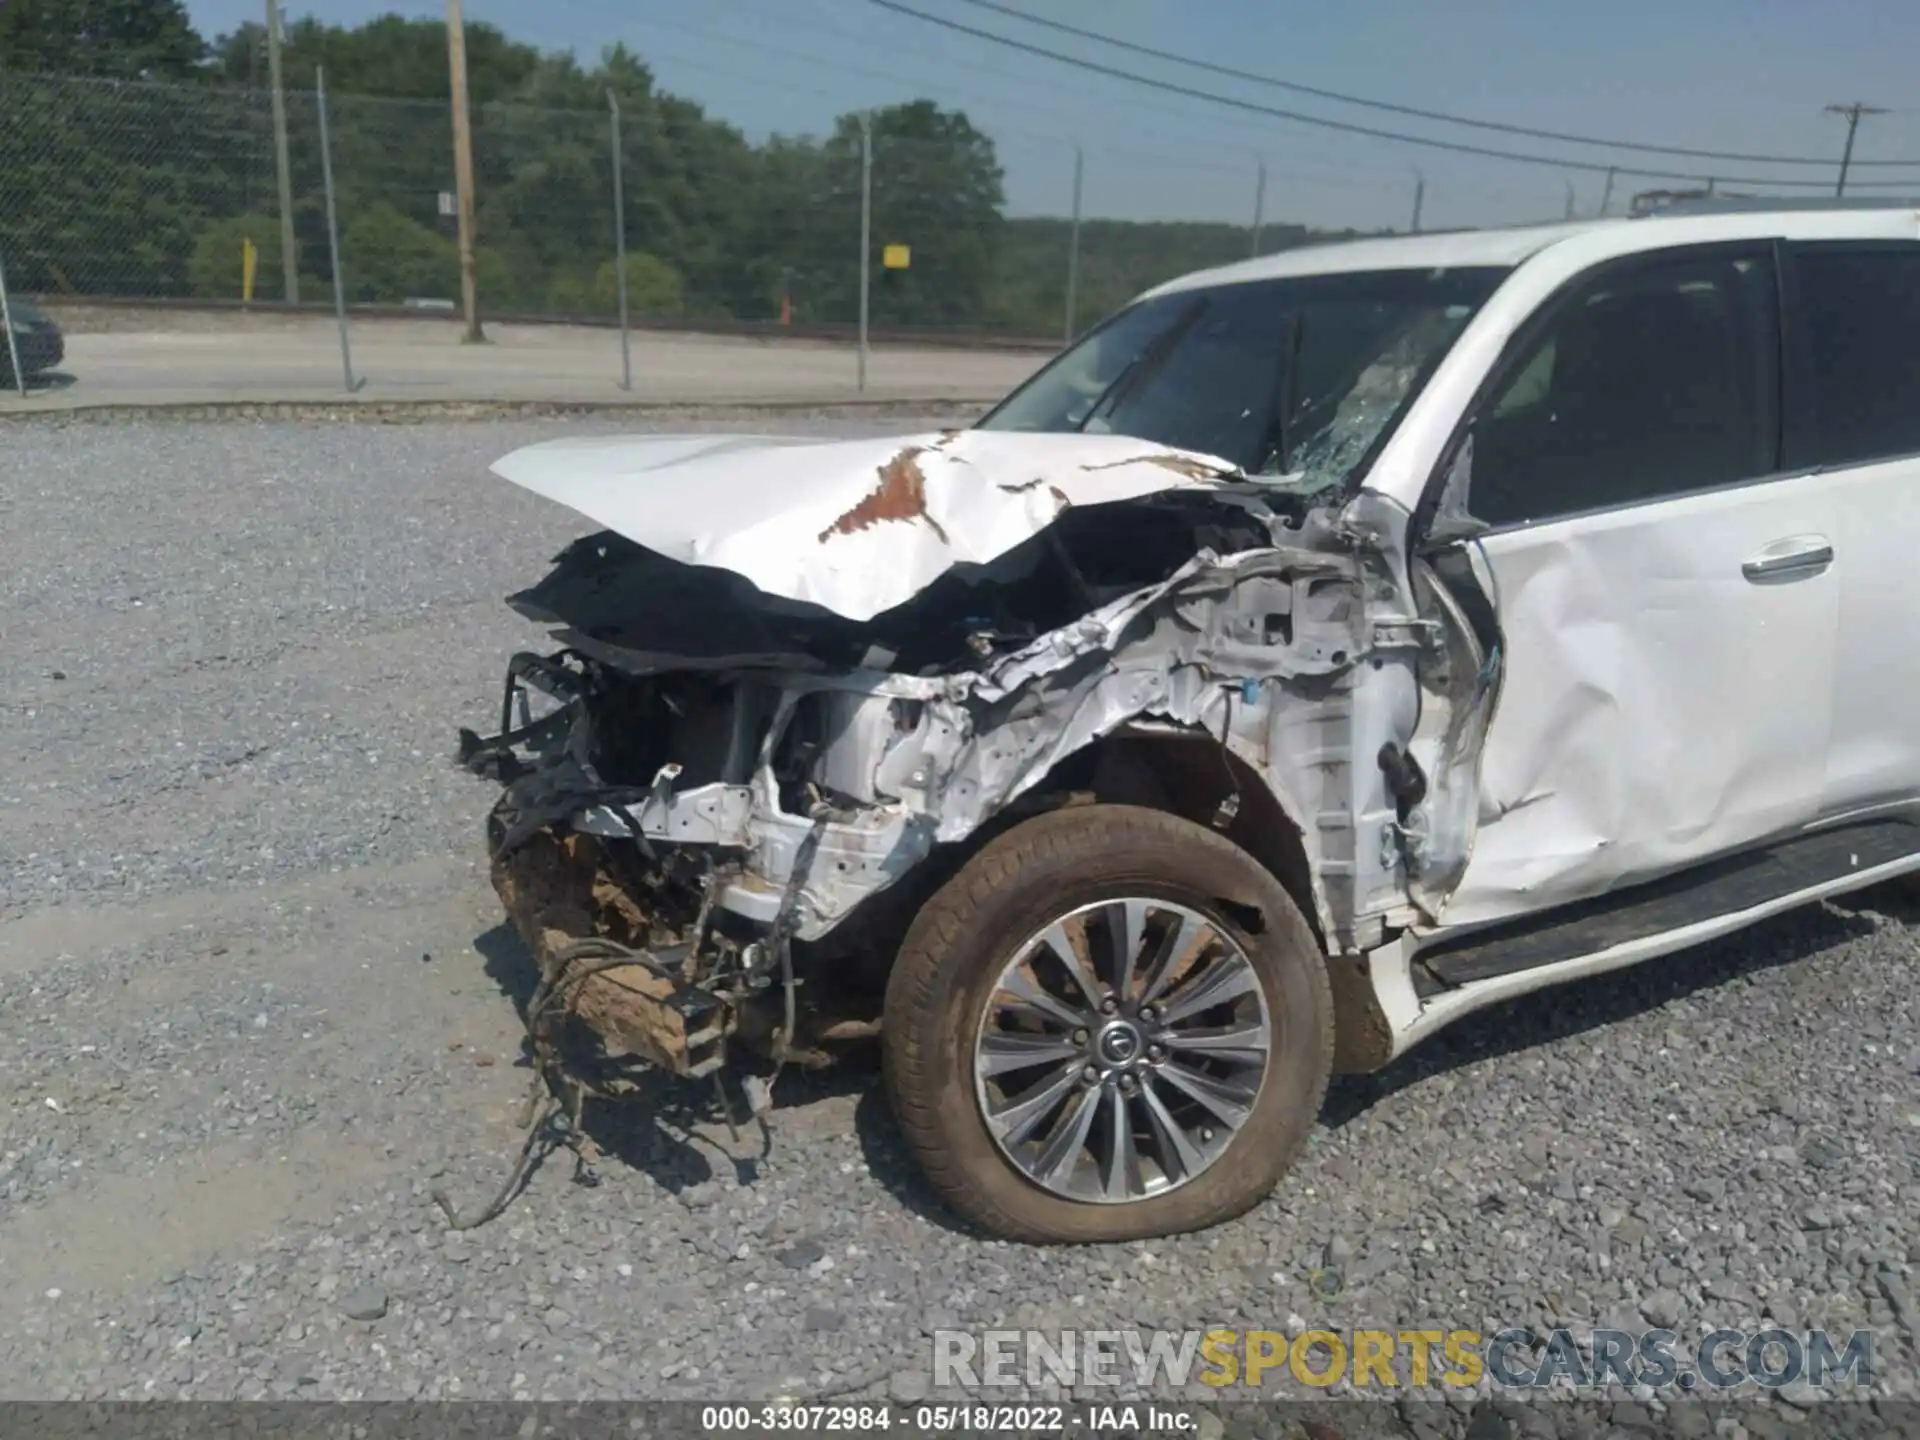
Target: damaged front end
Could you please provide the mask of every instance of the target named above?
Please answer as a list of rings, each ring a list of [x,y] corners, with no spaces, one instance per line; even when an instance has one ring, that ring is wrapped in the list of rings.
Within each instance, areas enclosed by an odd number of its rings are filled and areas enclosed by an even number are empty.
[[[1450,863],[1460,847],[1424,833],[1415,810],[1432,789],[1422,757],[1458,754],[1464,709],[1423,705],[1421,682],[1463,670],[1432,603],[1423,617],[1386,520],[1363,527],[1216,460],[1117,437],[983,436],[971,431],[890,446],[850,468],[863,482],[836,497],[802,485],[788,503],[802,516],[717,565],[687,563],[610,531],[576,541],[513,607],[553,630],[561,650],[513,657],[495,737],[462,731],[461,761],[505,786],[488,825],[494,884],[542,972],[529,1024],[541,1064],[558,1063],[595,1094],[627,1092],[648,1067],[690,1077],[717,1075],[737,1045],[784,1063],[829,1065],[844,1043],[877,1034],[884,969],[917,905],[985,836],[1033,809],[1110,797],[1128,782],[1117,744],[1191,742],[1216,752],[1197,817],[1233,833],[1263,823],[1286,834],[1250,837],[1248,846],[1298,856],[1299,898],[1333,951],[1356,949],[1409,910],[1409,878],[1429,852]],[[825,446],[725,457],[728,478],[750,459],[773,486],[785,461],[827,474]],[[712,556],[715,543],[683,520],[685,552]],[[1423,708],[1441,724],[1423,739]]]
[[[519,722],[490,740],[462,731],[461,761],[505,785],[487,826],[493,881],[509,917],[539,962],[544,1004],[530,1008],[530,1028],[543,1051],[559,1045],[558,1021],[576,1019],[600,1044],[589,1065],[601,1089],[622,1090],[634,1062],[690,1078],[716,1073],[735,1038],[779,1059],[819,1065],[831,1058],[818,1044],[873,1033],[856,1022],[823,1020],[819,1004],[806,1008],[813,1031],[803,1038],[795,1023],[798,987],[790,944],[798,933],[817,935],[873,884],[906,827],[844,812],[795,787],[791,751],[802,747],[790,698],[771,674],[750,679],[713,672],[638,674],[569,648],[553,656],[517,655],[510,666],[504,707]],[[795,736],[780,758],[769,745],[776,723]],[[532,719],[536,699],[558,708]]]

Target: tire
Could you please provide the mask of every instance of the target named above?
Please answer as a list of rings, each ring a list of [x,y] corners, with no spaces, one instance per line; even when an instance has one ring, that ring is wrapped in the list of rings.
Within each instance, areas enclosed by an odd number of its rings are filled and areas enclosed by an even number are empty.
[[[1334,1007],[1324,954],[1298,907],[1277,880],[1247,853],[1212,830],[1163,812],[1120,805],[1089,805],[1049,812],[999,835],[926,903],[909,929],[888,983],[882,1032],[885,1079],[897,1122],[932,1186],[961,1216],[996,1236],[1033,1243],[1118,1242],[1205,1228],[1243,1214],[1270,1192],[1298,1155],[1323,1103],[1334,1054]],[[1227,1025],[1264,1020],[1268,1037],[1261,1068],[1233,1071],[1245,1118],[1220,1141],[1217,1130],[1193,1129],[1218,1148],[1184,1178],[1154,1167],[1144,1152],[1168,1133],[1154,1121],[1181,1112],[1207,1120],[1141,1053],[1132,1070],[1109,1068],[1102,1080],[1077,1079],[1062,1105],[1087,1105],[1097,1118],[1081,1125],[1094,1147],[1077,1153],[1068,1182],[1032,1151],[1066,1128],[1053,1121],[1019,1146],[1002,1146],[984,1111],[994,1106],[1004,1135],[1016,1128],[999,1080],[977,1073],[977,1047],[1031,1044],[1040,1012],[1011,998],[1003,978],[1027,987],[1045,967],[1055,996],[1076,993],[1032,940],[1055,924],[1078,925],[1104,983],[1125,943],[1093,938],[1122,935],[1119,911],[1090,909],[1125,898],[1144,916],[1142,957],[1187,914],[1213,931],[1163,994],[1164,1022],[1193,994],[1183,987],[1213,964],[1232,968],[1238,992]],[[1070,1043],[1103,1066],[1131,1046],[1111,1033],[1139,1022],[1133,1044],[1144,1048],[1153,1011],[1130,1005],[1093,1027],[1045,1032],[1050,1066],[1090,1078],[1092,1070],[1051,1053]],[[1180,1051],[1179,1031],[1153,1031]],[[1021,1076],[1064,1074],[1037,1064]],[[1150,998],[1145,976],[1127,988]]]

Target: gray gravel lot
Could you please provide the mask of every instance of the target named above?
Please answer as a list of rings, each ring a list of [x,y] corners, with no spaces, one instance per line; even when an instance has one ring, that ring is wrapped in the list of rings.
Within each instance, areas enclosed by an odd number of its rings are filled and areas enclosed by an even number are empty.
[[[1920,908],[1892,893],[1799,913],[1734,941],[1478,1016],[1380,1076],[1340,1084],[1293,1181],[1242,1222],[1169,1242],[1067,1251],[1028,1251],[959,1234],[912,1177],[871,1072],[783,1081],[769,1152],[713,1123],[700,1095],[600,1132],[614,1152],[591,1188],[558,1156],[502,1221],[450,1236],[427,1198],[436,1184],[471,1204],[505,1177],[525,1085],[512,1002],[526,975],[478,862],[490,788],[451,765],[454,726],[490,716],[506,654],[539,637],[499,603],[583,525],[485,474],[489,459],[565,425],[132,424],[18,427],[0,434],[0,685],[7,730],[0,821],[0,1396],[744,1398],[849,1386],[903,1400],[924,1394],[934,1328],[1623,1325],[1871,1327],[1880,1394],[1920,1396],[1913,1337],[1920,1280]],[[1335,1296],[1311,1288],[1330,1257],[1342,1274]]]

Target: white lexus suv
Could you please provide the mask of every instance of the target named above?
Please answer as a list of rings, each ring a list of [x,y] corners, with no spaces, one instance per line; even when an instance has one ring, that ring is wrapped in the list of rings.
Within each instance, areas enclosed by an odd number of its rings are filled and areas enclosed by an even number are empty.
[[[1661,956],[1794,906],[1920,869],[1920,648],[1899,638],[1920,616],[1920,215],[1908,207],[1758,209],[1364,241],[1291,251],[1164,284],[1084,336],[973,428],[871,441],[665,436],[565,439],[508,455],[495,470],[595,523],[514,606],[559,634],[559,651],[513,658],[499,735],[463,734],[463,759],[504,786],[489,828],[495,883],[543,973],[527,1022],[543,1070],[577,1100],[625,1095],[646,1068],[713,1080],[728,1107],[764,1108],[780,1065],[822,1066],[876,1036],[900,1128],[940,1194],[985,1230],[1033,1241],[1115,1240],[1200,1227],[1243,1212],[1280,1181],[1315,1120],[1331,1073],[1372,1069],[1488,1002]]]

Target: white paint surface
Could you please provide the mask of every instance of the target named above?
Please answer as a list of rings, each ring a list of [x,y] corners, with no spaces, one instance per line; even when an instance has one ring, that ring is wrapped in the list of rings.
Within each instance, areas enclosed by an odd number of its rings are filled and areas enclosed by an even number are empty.
[[[1239,476],[1229,463],[1126,437],[972,431],[829,442],[764,437],[581,437],[527,447],[495,462],[493,472],[657,553],[682,562],[732,570],[768,594],[816,604],[852,619],[866,620],[911,598],[956,565],[988,563],[1050,526],[1067,508],[1126,500],[1178,489],[1216,489]]]

